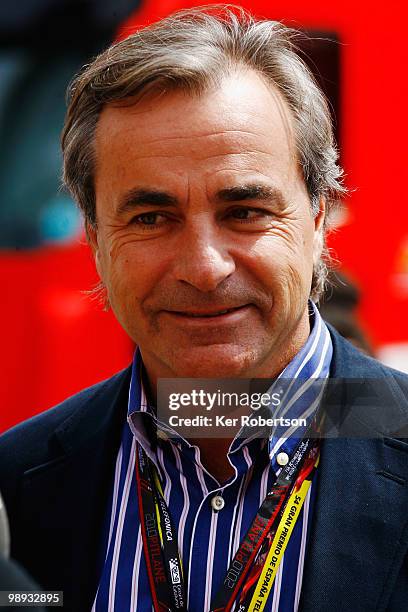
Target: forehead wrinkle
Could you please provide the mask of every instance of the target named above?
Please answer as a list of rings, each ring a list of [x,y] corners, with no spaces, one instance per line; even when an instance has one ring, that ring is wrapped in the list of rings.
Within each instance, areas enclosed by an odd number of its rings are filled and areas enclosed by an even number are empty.
[[[196,160],[201,160],[214,158],[221,157],[229,157],[238,156],[242,158],[246,156],[260,155],[271,156],[271,153],[269,152],[257,150],[246,150],[242,153],[236,152],[227,152],[216,154],[211,154],[203,156],[194,156]],[[166,159],[170,157],[172,159],[179,158],[192,157],[191,151],[188,155],[186,154],[178,154],[171,152],[167,154],[163,153],[155,153],[143,155],[137,155],[137,159],[139,160],[155,158],[164,158]]]
[[[241,158],[241,159],[247,156],[260,155],[264,155],[271,158],[271,153],[269,152],[257,150],[246,150],[242,152],[228,152],[216,154],[201,156],[196,157],[197,161],[198,160],[210,159],[220,157],[230,157],[237,156]]]
[[[187,157],[202,160],[220,157],[237,156],[243,158],[247,156],[255,156],[259,155],[273,157],[274,151],[262,149],[262,142],[248,142],[247,146],[241,141],[235,140],[219,142],[215,141],[209,144],[211,145],[210,151],[216,149],[214,153],[209,152],[202,154],[203,148],[197,142],[199,139],[194,136],[189,136],[180,138],[176,137],[165,137],[139,143],[140,147],[137,151],[137,159],[151,158],[156,157],[158,158],[163,157],[179,158]],[[184,143],[187,139],[191,141],[191,147],[187,150],[178,151],[178,144]],[[149,150],[145,152],[144,149],[148,149],[157,144],[157,151],[153,151]],[[168,151],[168,147],[172,147],[174,142],[174,147]],[[268,140],[265,138],[265,146]]]
[[[227,129],[217,132],[211,132],[204,134],[197,134],[191,133],[187,135],[180,134],[172,136],[165,136],[143,141],[144,144],[153,144],[156,142],[161,142],[164,140],[195,140],[203,138],[209,138],[228,135],[233,134],[246,135],[254,137],[265,136],[264,132],[253,132],[242,130],[238,130]]]
[[[234,152],[227,152],[216,154],[208,154],[200,156],[198,155],[193,155],[191,152],[188,156],[189,158],[194,157],[195,160],[200,161],[226,157],[238,157],[242,159],[249,156],[258,155],[263,155],[268,157],[272,157],[270,152],[253,151],[249,150],[242,153]],[[188,155],[184,154],[175,154],[169,153],[168,155],[162,154],[158,155],[154,155],[138,156],[138,159],[153,158],[170,158],[174,159],[179,158],[183,159]],[[211,170],[211,175],[213,172]],[[224,169],[220,170],[223,171]]]

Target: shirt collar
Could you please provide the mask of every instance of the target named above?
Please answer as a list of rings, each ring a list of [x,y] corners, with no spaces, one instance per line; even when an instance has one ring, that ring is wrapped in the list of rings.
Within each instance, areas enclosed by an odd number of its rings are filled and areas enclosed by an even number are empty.
[[[321,402],[322,397],[329,374],[333,351],[331,337],[328,329],[314,303],[309,300],[309,313],[311,332],[305,344],[279,376],[276,382],[277,387],[281,382],[284,390],[284,398],[273,416],[294,419],[306,419],[306,425],[301,425],[296,428],[277,427],[271,434],[269,438],[269,455],[277,470],[276,459],[278,452],[286,452],[290,457],[299,442],[299,438],[303,437]]]

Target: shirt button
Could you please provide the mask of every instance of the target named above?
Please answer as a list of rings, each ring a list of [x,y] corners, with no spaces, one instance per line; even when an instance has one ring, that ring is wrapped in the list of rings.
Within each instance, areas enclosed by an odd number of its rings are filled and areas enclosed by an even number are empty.
[[[280,452],[277,456],[277,463],[281,466],[285,466],[289,462],[289,458],[288,454],[284,452]]]
[[[222,496],[218,495],[215,495],[211,500],[211,505],[214,511],[219,511],[223,509],[225,505],[225,502]]]

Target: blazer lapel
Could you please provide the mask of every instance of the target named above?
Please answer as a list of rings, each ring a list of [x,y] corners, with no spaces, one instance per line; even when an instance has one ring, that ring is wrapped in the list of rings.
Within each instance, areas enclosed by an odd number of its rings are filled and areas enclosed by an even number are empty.
[[[57,589],[64,585],[64,607],[75,612],[90,611],[99,576],[98,555],[102,548],[102,527],[113,475],[116,456],[120,443],[121,431],[126,415],[129,371],[119,377],[116,385],[106,394],[93,402],[89,409],[78,410],[58,428],[50,442],[56,456],[53,460],[25,472],[22,490],[22,523],[30,534],[30,540],[35,542],[28,554],[32,559],[26,564],[32,567],[37,557],[41,571],[36,577],[44,588]],[[24,549],[24,532],[16,545]],[[47,559],[43,555],[43,550],[47,551]]]

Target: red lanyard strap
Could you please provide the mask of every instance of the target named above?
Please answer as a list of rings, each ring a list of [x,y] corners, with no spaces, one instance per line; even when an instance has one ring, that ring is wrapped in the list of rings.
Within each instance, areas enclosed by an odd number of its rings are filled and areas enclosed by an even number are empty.
[[[285,549],[290,537],[289,529],[293,529],[310,486],[319,461],[319,449],[315,444],[311,449],[305,464],[299,474],[285,507],[280,513],[280,520],[276,522],[265,539],[243,587],[237,608],[238,612],[251,612],[253,608],[260,611],[262,604],[265,605]],[[260,599],[256,596],[258,590],[261,595]],[[264,580],[261,579],[264,572]]]
[[[231,608],[241,587],[243,582],[261,549],[262,545],[266,538],[277,525],[280,519],[286,503],[298,478],[299,474],[317,443],[309,438],[302,439],[290,461],[281,471],[272,488],[268,493],[249,529],[243,539],[230,565],[225,578],[212,603],[211,612],[220,612]]]

